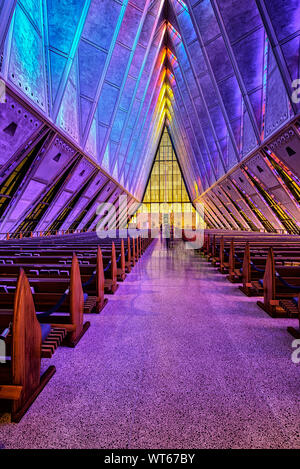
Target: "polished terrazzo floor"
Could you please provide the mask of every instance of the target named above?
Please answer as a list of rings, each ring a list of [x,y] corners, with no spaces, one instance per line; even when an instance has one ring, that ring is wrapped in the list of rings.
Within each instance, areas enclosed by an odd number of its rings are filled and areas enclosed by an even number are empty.
[[[177,250],[166,252],[158,241],[153,243],[139,263],[114,295],[101,315],[89,317],[92,325],[76,349],[59,349],[51,360],[43,360],[43,366],[54,363],[58,369],[56,374],[19,424],[10,424],[7,415],[0,417],[0,448],[264,448],[300,448],[300,389],[299,366],[292,362],[292,339],[286,331],[287,324],[296,324],[292,321],[271,319],[256,306],[256,299],[246,297],[203,260],[185,251],[181,245]]]

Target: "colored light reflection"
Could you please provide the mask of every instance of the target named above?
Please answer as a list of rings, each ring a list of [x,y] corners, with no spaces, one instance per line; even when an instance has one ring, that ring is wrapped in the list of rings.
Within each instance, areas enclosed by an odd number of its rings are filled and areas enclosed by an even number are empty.
[[[174,97],[174,94],[171,88],[168,84],[166,84],[166,88],[169,96],[171,100],[172,99],[173,101]]]
[[[177,1],[188,13],[188,8],[186,4],[181,0],[177,0]]]
[[[173,73],[168,69],[167,70],[167,75],[170,82],[171,86],[174,86],[175,82],[175,78]]]
[[[177,57],[173,54],[169,48],[168,47],[167,52],[168,58],[172,66],[177,65]]]
[[[178,32],[171,23],[168,23],[168,29],[171,39],[177,42],[178,40],[181,41],[182,41],[181,35]]]

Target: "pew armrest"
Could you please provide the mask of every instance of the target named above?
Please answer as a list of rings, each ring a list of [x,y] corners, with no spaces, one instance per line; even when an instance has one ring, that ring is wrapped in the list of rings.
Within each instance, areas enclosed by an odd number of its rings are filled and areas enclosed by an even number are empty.
[[[20,398],[23,387],[22,386],[14,385],[0,385],[0,399],[13,400],[19,400]]]

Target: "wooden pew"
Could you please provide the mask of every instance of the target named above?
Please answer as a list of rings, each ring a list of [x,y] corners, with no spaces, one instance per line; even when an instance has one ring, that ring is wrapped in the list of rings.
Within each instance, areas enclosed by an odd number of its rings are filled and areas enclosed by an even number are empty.
[[[88,297],[84,304],[84,314],[92,312],[99,313],[103,310],[108,301],[104,296],[105,284],[105,280],[104,273],[102,251],[98,245],[97,254],[97,259],[96,272],[93,273],[93,276],[86,280],[83,284],[84,290],[88,293]]]
[[[69,254],[62,257],[55,251],[51,251],[56,255],[44,257],[40,256],[8,258],[11,260],[22,261],[20,264],[0,264],[0,281],[2,276],[16,276],[20,267],[23,267],[28,275],[32,277],[34,272],[38,275],[46,276],[47,272],[49,276],[61,278],[65,275],[70,276],[71,264],[73,256],[70,250]],[[98,279],[105,271],[104,286],[106,293],[114,293],[117,288],[117,272],[116,255],[113,244],[110,254],[104,257],[101,253],[101,258],[98,262],[97,257],[89,258],[89,262],[94,262],[87,264],[81,264],[81,271],[82,281],[84,284],[96,269],[98,273]],[[105,292],[101,292],[99,288],[96,288],[96,295],[102,298],[102,304],[104,300],[103,296]],[[86,258],[81,257],[80,263]],[[105,266],[103,269],[103,258],[105,262]],[[39,263],[44,260],[48,263]],[[0,260],[6,260],[3,256]],[[122,272],[123,272],[125,268],[123,265]],[[100,254],[96,250],[97,256]],[[99,282],[97,284],[99,287]]]
[[[243,285],[239,287],[242,292],[248,296],[252,296],[254,292],[253,284],[252,282],[256,279],[258,280],[263,277],[265,269],[266,259],[255,260],[256,262],[252,261],[252,266],[251,263],[250,245],[248,241],[245,247],[243,261],[241,276]],[[259,283],[258,286],[259,289]]]
[[[226,278],[232,283],[237,283],[240,279],[240,273],[238,272],[238,268],[236,264],[236,255],[235,250],[234,239],[232,238],[230,242],[230,246],[228,260],[228,274]]]
[[[124,241],[122,238],[121,243],[121,248],[118,259],[117,260],[117,277],[118,281],[124,281],[126,278],[126,265],[125,256]],[[118,265],[119,262],[119,267]]]
[[[132,238],[132,252],[131,257],[132,267],[134,267],[137,261],[136,250],[136,245],[135,240],[136,239]]]
[[[59,251],[62,255],[62,251],[66,251],[72,249],[77,252],[82,251],[90,252],[99,245],[103,251],[103,255],[109,250],[111,250],[112,241],[109,239],[99,240],[96,236],[90,241],[85,238],[80,241],[76,239],[68,242],[61,243],[60,239],[50,242],[47,240],[42,242],[34,240],[21,243],[20,242],[8,243],[0,243],[0,256],[2,251],[8,249],[8,254],[15,254],[35,249],[40,250],[45,249],[45,252],[51,250]],[[127,243],[127,247],[125,251],[125,269],[128,273],[131,269],[131,264],[136,262],[142,253],[142,247],[144,244],[144,248],[149,245],[151,240],[142,240],[140,236],[138,240],[139,245],[139,249],[137,249],[138,245],[136,240],[131,242],[128,236]],[[118,239],[114,240],[116,250],[116,254],[118,257],[122,249],[122,240],[124,246],[124,240]],[[118,266],[122,268],[122,265]]]
[[[291,299],[300,292],[300,267],[286,267],[284,266],[275,268],[275,262],[273,248],[270,248],[269,251],[263,281],[264,302],[258,301],[257,304],[272,317],[293,317],[293,311],[288,312],[280,304],[280,300]]]
[[[243,263],[242,276],[243,286],[239,288],[248,296],[261,296],[263,293],[263,284],[262,280],[264,276],[265,270],[267,264],[268,256],[267,252],[265,252],[255,256],[252,255],[250,260],[250,251],[246,250]],[[281,249],[274,245],[273,250],[274,261],[276,268],[280,268],[287,267],[291,264],[296,264],[300,265],[300,250],[296,251],[291,250],[287,251],[279,250]]]
[[[41,377],[42,332],[41,327],[37,319],[34,305],[29,283],[23,270],[21,269],[14,299],[14,307],[12,315],[0,315],[0,328],[5,327],[8,332],[1,336],[1,340],[4,341],[7,349],[7,354],[6,358],[11,358],[4,363],[0,364],[0,400],[3,401],[1,406],[3,411],[7,406],[11,413],[12,422],[19,422],[28,409],[44,388],[56,371],[54,366],[49,366]],[[11,331],[9,324],[12,319]]]
[[[84,322],[83,316],[84,308],[84,298],[80,273],[80,270],[76,254],[73,254],[70,281],[70,288],[66,300],[68,299],[68,303],[69,315],[63,315],[55,314],[43,317],[38,316],[41,323],[49,323],[54,327],[62,327],[66,329],[68,333],[64,344],[74,348],[90,326],[90,322]]]
[[[299,322],[299,328],[297,329],[292,327],[288,327],[287,330],[295,339],[300,339],[300,295],[299,293],[298,297],[294,297],[293,301],[295,306],[297,310]]]
[[[250,282],[250,273],[248,278],[246,274],[249,273],[248,266],[250,266],[250,245],[248,240],[244,246],[236,242],[233,238],[230,243],[229,253],[228,270],[228,274],[227,279],[232,283],[241,283],[242,281],[244,288],[246,283]],[[243,279],[243,271],[244,273],[244,282]],[[244,267],[247,266],[247,269]]]
[[[30,264],[35,260],[39,262],[39,264],[57,264],[57,266],[65,262],[66,264],[68,257],[71,261],[73,251],[76,251],[80,264],[91,264],[96,261],[97,251],[98,245],[83,248],[76,245],[72,245],[69,247],[46,248],[37,250],[31,249],[22,250],[18,252],[12,250],[5,253],[5,255],[1,256],[2,253],[0,249],[0,262],[15,262],[15,260],[19,259],[19,263]],[[128,247],[125,254],[124,240],[122,239],[116,251],[117,261],[117,280],[124,281],[126,277],[126,271],[130,273],[131,267],[131,262],[130,241],[128,238]],[[102,255],[105,267],[110,261],[114,262],[114,259],[111,259],[111,246],[102,246]],[[112,280],[112,276],[107,278]],[[109,281],[106,286],[108,288]]]
[[[131,244],[130,237],[128,237],[127,240],[127,258],[125,258],[125,268],[127,273],[130,273],[132,268],[132,263],[131,258],[132,260],[131,248]]]
[[[50,324],[54,327],[66,329],[67,333],[64,344],[74,348],[91,324],[83,321],[84,303],[84,297],[78,261],[77,257],[74,253],[72,262],[69,283],[69,287],[62,294],[61,289],[65,288],[66,284],[66,280],[49,278],[47,285],[49,287],[47,292],[41,292],[33,294],[39,321],[44,324]],[[0,302],[1,308],[8,308],[12,302],[13,294],[9,293],[2,293],[0,296]],[[18,266],[11,266],[10,264],[9,268],[18,269]],[[28,270],[28,266],[24,266],[24,270]],[[16,277],[15,273],[11,275],[12,278]],[[42,287],[42,279],[39,279],[41,283],[40,288]],[[46,282],[48,281],[44,277],[43,281]],[[37,282],[37,287],[39,286],[39,282]]]
[[[105,278],[105,289],[107,293],[109,293],[114,294],[118,288],[117,279],[117,267],[116,254],[115,243],[112,243],[111,255],[110,270],[109,268],[110,273],[110,277],[109,278]]]
[[[219,265],[219,271],[223,274],[228,273],[229,269],[230,256],[230,252],[228,252],[228,248],[226,251],[225,248],[225,243],[223,235],[220,240],[219,249],[219,255],[217,260],[216,258],[216,261]]]
[[[276,258],[276,264],[285,264],[293,262],[300,264],[300,243],[280,243],[279,241],[260,244],[259,242],[244,242],[244,240],[238,242],[231,238],[229,246],[229,263],[224,263],[225,269],[228,264],[228,274],[227,278],[230,282],[243,284],[240,288],[242,292],[248,296],[259,295],[263,292],[258,281],[263,277],[269,247],[273,245]]]
[[[224,259],[230,258],[230,251],[232,240],[234,243],[235,250],[243,255],[243,252],[247,243],[250,244],[253,249],[260,250],[265,250],[267,253],[267,249],[272,246],[275,248],[287,251],[293,247],[300,250],[300,240],[296,241],[289,240],[287,239],[281,240],[281,238],[274,238],[269,239],[264,237],[263,238],[247,236],[245,237],[240,236],[235,238],[222,235],[216,242],[214,236],[214,242],[212,248],[213,255],[211,258],[213,264],[218,265],[227,269],[229,265],[224,265]],[[230,274],[236,268],[232,265]]]

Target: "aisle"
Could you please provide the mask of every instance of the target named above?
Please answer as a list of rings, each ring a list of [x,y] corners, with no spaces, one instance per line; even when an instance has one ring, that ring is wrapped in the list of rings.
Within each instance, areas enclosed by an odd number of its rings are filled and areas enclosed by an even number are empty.
[[[19,425],[10,425],[6,415],[0,421],[0,448],[177,448],[300,447],[299,429],[300,425],[299,409],[300,399],[299,366],[291,363],[292,339],[286,332],[286,320],[272,320],[256,306],[255,299],[247,298],[204,261],[182,248],[167,252],[155,241],[110,301],[101,315],[89,317],[92,326],[76,349],[59,349],[52,359],[46,362],[57,365],[57,373]]]

